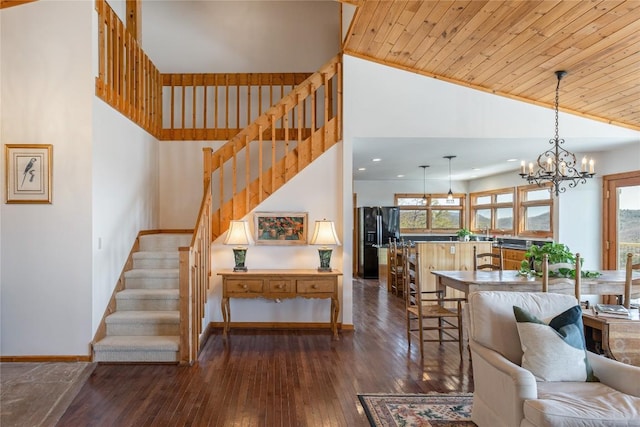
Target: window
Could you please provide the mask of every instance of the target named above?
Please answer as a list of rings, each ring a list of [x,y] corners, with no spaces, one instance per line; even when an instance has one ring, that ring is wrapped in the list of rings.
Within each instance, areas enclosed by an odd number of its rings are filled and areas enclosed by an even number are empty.
[[[400,233],[428,233],[432,232],[439,233],[452,232],[464,227],[464,217],[465,195],[455,194],[453,201],[447,201],[447,194],[427,194],[426,197],[421,194],[395,194],[395,203],[400,209]]]
[[[514,188],[503,189],[474,193],[470,193],[471,207],[470,211],[471,223],[471,231],[478,234],[484,233],[499,234],[515,234],[515,202],[515,193]]]
[[[518,234],[523,236],[544,237],[553,237],[553,198],[548,186],[541,187],[537,185],[518,186],[519,223],[518,230]]]

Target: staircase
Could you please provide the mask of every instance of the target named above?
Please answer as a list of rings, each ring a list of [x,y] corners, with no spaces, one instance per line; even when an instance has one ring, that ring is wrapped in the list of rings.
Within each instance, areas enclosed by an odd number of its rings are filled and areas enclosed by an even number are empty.
[[[116,293],[116,310],[105,318],[106,336],[93,345],[93,361],[98,362],[179,362],[180,326],[179,297],[179,247],[190,246],[192,234],[176,234],[160,233],[139,236],[139,251],[132,253],[133,268],[124,273],[124,289]]]

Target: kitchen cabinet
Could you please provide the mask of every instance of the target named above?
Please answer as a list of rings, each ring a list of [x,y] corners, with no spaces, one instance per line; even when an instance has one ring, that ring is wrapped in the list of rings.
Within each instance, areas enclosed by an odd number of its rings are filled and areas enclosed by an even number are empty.
[[[525,259],[525,255],[526,250],[522,249],[505,248],[493,247],[493,253],[497,253],[502,249],[503,266],[503,270],[520,270],[521,266],[521,261]]]
[[[436,278],[431,272],[436,270],[441,271],[451,270],[458,271],[466,271],[473,270],[473,246],[477,247],[478,252],[490,252],[492,249],[492,242],[484,242],[434,241],[432,242],[416,242],[416,247],[420,261],[421,268],[419,274],[422,291],[434,291],[437,289]],[[447,292],[447,297],[465,297],[463,293],[455,290],[451,290]]]

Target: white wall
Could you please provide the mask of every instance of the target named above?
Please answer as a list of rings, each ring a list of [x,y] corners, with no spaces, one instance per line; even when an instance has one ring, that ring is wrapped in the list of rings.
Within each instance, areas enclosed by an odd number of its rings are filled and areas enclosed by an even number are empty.
[[[86,355],[91,337],[92,261],[91,230],[92,204],[92,102],[94,87],[91,58],[92,2],[57,1],[43,0],[0,11],[2,33],[0,38],[1,94],[2,111],[0,137],[3,144],[53,144],[52,205],[1,204],[1,240],[3,245],[0,282],[1,302],[1,347],[3,355]]]
[[[92,332],[96,331],[139,230],[159,229],[160,195],[159,174],[159,149],[157,140],[98,98],[93,99],[93,176],[93,234],[92,238],[93,260],[92,282],[94,291],[92,309]]]
[[[354,181],[353,186],[354,190],[357,195],[357,206],[394,206],[394,195],[397,193],[417,193],[422,194],[425,187],[425,180],[364,180]],[[449,182],[440,180],[432,180],[426,179],[426,193],[447,193],[449,189]],[[451,181],[451,188],[454,193],[466,193],[468,187],[466,181]]]
[[[162,73],[261,72],[314,72],[340,51],[340,26],[339,3],[331,1],[144,1],[142,5],[142,15],[143,49]]]
[[[164,141],[159,144],[160,195],[159,227],[163,229],[193,229],[196,221],[203,194],[203,147],[209,147],[215,149],[225,143],[220,141],[206,142],[186,141],[170,142]]]

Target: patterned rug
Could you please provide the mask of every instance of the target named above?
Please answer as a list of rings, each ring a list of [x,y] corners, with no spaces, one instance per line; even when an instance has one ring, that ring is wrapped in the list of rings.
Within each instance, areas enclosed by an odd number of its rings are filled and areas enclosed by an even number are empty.
[[[372,427],[411,427],[415,426],[428,427],[465,427],[476,426],[471,420],[472,393],[460,393],[436,394],[363,394],[358,396]]]

